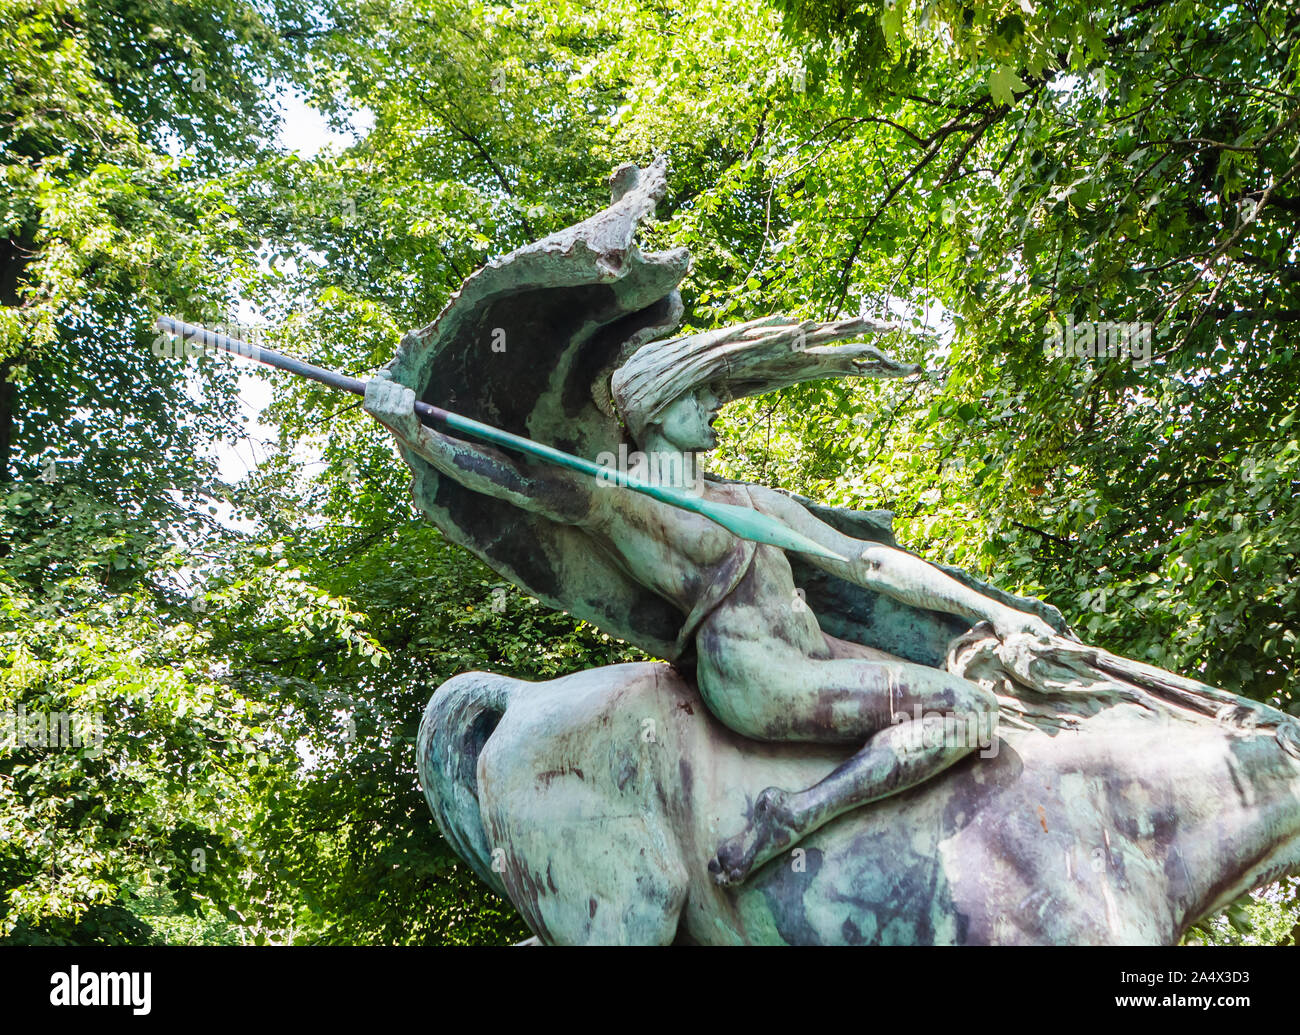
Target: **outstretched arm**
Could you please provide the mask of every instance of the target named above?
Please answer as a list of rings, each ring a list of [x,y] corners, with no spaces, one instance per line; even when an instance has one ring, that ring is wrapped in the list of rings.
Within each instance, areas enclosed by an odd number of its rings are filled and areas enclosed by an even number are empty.
[[[913,606],[961,616],[970,620],[991,622],[1000,637],[1023,632],[1043,639],[1056,636],[1055,630],[1041,618],[1012,608],[961,583],[914,555],[883,544],[864,542],[845,535],[817,518],[796,501],[778,492],[750,487],[752,497],[759,508],[783,521],[786,525],[846,558],[838,561],[809,554],[805,556],[809,562],[847,580]]]
[[[591,488],[570,472],[548,465],[524,465],[496,447],[455,438],[423,425],[414,412],[415,393],[408,387],[392,380],[386,371],[381,371],[366,384],[364,409],[390,429],[404,446],[424,459],[438,470],[471,490],[510,502],[521,508],[567,524],[582,524],[591,513],[594,500]]]

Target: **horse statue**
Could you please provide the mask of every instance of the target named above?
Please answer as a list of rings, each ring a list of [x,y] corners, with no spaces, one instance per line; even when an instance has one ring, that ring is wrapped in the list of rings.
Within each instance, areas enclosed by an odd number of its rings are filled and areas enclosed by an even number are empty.
[[[1266,706],[1165,676],[1156,692],[1122,678],[1134,664],[1082,646],[1048,662],[1029,644],[1000,643],[976,631],[953,646],[953,666],[989,686],[1000,681],[1004,720],[996,742],[914,788],[840,815],[734,887],[719,886],[703,863],[716,843],[746,826],[754,806],[753,789],[771,782],[814,784],[843,760],[833,748],[748,741],[712,717],[690,678],[666,663],[639,663],[596,669],[537,684],[479,671],[457,675],[433,693],[419,730],[420,780],[440,830],[479,877],[514,904],[540,942],[547,944],[1167,944],[1250,889],[1300,868],[1300,724]],[[1096,680],[1097,654],[1117,675]]]

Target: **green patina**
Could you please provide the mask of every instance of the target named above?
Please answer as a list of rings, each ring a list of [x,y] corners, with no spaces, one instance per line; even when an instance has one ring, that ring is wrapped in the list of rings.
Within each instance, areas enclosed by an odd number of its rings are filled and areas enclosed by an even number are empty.
[[[435,323],[408,336],[391,366],[366,386],[365,408],[393,431],[414,474],[416,503],[442,530],[531,592],[675,663],[675,668],[616,666],[537,687],[482,674],[454,680],[433,697],[420,738],[423,785],[442,829],[487,880],[504,889],[543,942],[864,942],[1167,941],[1228,894],[1294,863],[1298,732],[1294,720],[1216,689],[1082,645],[1050,606],[1010,595],[898,548],[882,517],[827,510],[762,486],[711,479],[704,470],[715,415],[726,400],[817,377],[917,375],[870,345],[828,343],[894,329],[859,319],[820,325],[773,317],[698,335],[671,337],[682,312],[675,288],[687,266],[680,252],[641,254],[632,237],[665,188],[665,169],[618,171],[613,205],[593,218],[500,259],[474,275]],[[1184,766],[1213,788],[1236,761],[1252,769],[1255,803],[1243,805],[1231,851],[1277,839],[1235,866],[1211,865],[1174,831],[1203,830],[1210,801],[1186,792],[1166,755],[1154,770],[1131,750],[1158,733],[1200,753]],[[537,462],[421,424],[418,405],[445,406],[570,455],[639,457],[615,478],[556,455]],[[653,483],[647,463],[659,457],[682,479],[665,494],[631,490],[621,479]],[[524,343],[500,356],[485,350],[488,339]],[[1259,826],[1263,800],[1287,813]],[[748,533],[757,520],[794,540]],[[1076,766],[1087,766],[1085,785],[1066,793]],[[1250,716],[1249,738],[1224,718]],[[748,521],[720,527],[718,513]]]

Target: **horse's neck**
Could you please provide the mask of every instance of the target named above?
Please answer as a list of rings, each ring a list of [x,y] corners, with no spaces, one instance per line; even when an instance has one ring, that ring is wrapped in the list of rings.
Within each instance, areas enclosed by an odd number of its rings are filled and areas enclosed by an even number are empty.
[[[1175,791],[1184,803],[1180,832],[1173,846],[1189,872],[1192,892],[1184,922],[1189,924],[1218,911],[1246,891],[1300,869],[1300,763],[1280,748],[1273,731],[1238,732],[1219,729],[1220,745],[1216,754],[1211,740],[1183,774],[1173,773]]]
[[[1057,640],[1050,647],[1000,640],[974,630],[950,647],[948,670],[982,683],[998,693],[1003,719],[1013,727],[1048,734],[1054,742],[1045,762],[1049,767],[1082,768],[1104,776],[1114,817],[1138,831],[1144,854],[1163,845],[1168,896],[1185,909],[1184,923],[1192,923],[1253,887],[1300,867],[1300,724],[1275,709],[1193,680],[1083,644]],[[1082,737],[1075,752],[1056,738],[1067,731]]]

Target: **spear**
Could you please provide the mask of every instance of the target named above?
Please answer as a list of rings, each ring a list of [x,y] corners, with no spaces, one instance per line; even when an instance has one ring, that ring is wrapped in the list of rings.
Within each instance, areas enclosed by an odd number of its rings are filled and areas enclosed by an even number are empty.
[[[704,499],[677,488],[654,484],[620,473],[613,483],[672,506],[701,515],[738,536],[751,541],[840,561],[847,559],[767,515],[751,508]],[[414,409],[421,423],[431,427],[441,425],[453,432],[531,456],[609,483],[612,477],[607,469],[585,459],[417,400]],[[158,318],[158,330],[280,369],[364,397],[365,382],[205,328],[168,317]]]

